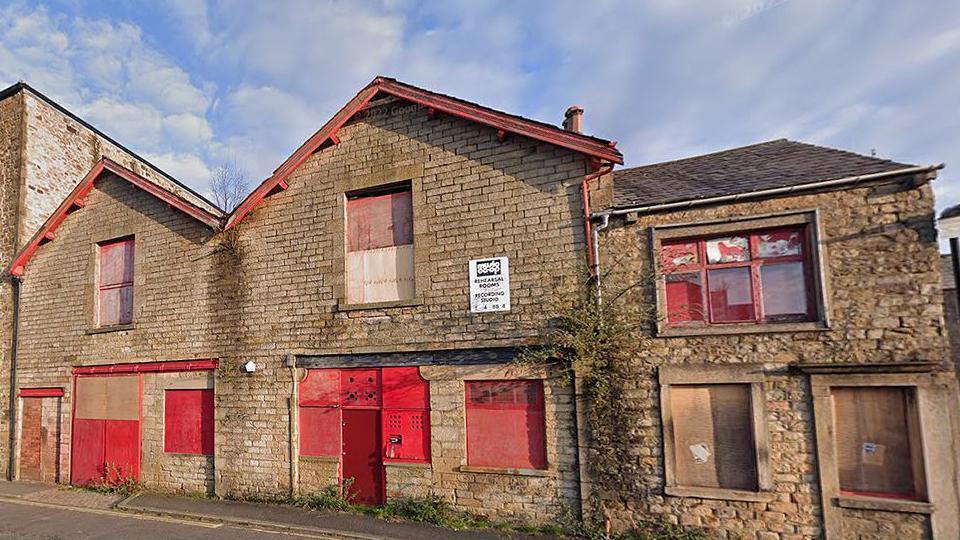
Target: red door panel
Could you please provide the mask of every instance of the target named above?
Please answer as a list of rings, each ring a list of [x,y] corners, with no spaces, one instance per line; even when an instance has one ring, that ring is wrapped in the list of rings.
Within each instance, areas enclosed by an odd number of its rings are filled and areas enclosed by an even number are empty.
[[[342,409],[343,425],[343,441],[342,474],[344,480],[352,479],[349,492],[353,496],[355,501],[363,504],[378,505],[383,501],[383,470],[380,456],[379,411],[370,409]]]
[[[19,473],[20,480],[42,481],[41,466],[42,440],[41,432],[42,398],[32,398],[26,397],[21,399],[23,404],[21,431]]]
[[[74,419],[72,441],[71,476],[71,483],[75,485],[83,485],[98,481],[102,478],[104,459],[104,439],[105,421],[101,420],[79,419]]]
[[[105,420],[104,449],[104,461],[108,467],[109,481],[118,481],[121,477],[135,480],[139,480],[139,464],[140,447],[139,434],[140,426],[138,421],[124,420]]]

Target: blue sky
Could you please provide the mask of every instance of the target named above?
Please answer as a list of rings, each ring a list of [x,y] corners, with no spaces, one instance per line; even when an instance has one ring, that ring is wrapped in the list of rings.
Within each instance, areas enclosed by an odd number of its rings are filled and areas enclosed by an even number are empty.
[[[576,1],[450,0],[427,3],[399,0],[341,2],[314,0],[266,1],[217,0],[115,1],[50,0],[42,2],[9,2],[0,7],[0,84],[27,81],[193,187],[205,192],[209,170],[229,159],[241,164],[255,185],[375,75],[382,74],[498,108],[557,124],[569,104],[584,105],[587,132],[618,141],[628,167],[784,137],[920,164],[948,162],[935,186],[939,207],[960,202],[960,3],[956,0],[720,0]]]

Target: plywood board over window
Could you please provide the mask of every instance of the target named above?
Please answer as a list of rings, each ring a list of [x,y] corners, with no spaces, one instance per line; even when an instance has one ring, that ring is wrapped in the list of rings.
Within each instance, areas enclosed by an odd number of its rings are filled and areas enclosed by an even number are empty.
[[[758,485],[756,459],[753,436],[749,384],[715,384],[711,385],[678,385],[671,388],[671,404],[673,420],[675,463],[675,477],[678,485],[748,490],[756,492]]]
[[[378,303],[413,299],[415,292],[414,267],[412,194],[409,182],[383,189],[347,195],[347,260],[346,264],[347,282],[347,301],[352,304]]]
[[[757,363],[725,366],[665,366],[660,368],[661,397],[666,483],[665,492],[669,495],[721,499],[759,501],[773,499],[768,458],[763,367]]]
[[[126,238],[97,244],[98,264],[97,325],[103,327],[132,323],[133,319],[134,269],[134,238]]]

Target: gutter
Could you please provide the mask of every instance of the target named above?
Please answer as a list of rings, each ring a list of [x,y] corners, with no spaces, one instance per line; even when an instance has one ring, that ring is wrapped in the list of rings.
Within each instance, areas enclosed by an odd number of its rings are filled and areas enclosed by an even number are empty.
[[[861,183],[890,177],[931,172],[945,168],[945,163],[933,165],[911,167],[890,171],[861,175],[778,188],[767,189],[743,193],[659,204],[611,210],[593,215],[592,218],[598,218],[631,214],[646,214],[669,210],[675,210],[707,205],[753,199],[816,190],[824,188],[844,186],[851,186]]]

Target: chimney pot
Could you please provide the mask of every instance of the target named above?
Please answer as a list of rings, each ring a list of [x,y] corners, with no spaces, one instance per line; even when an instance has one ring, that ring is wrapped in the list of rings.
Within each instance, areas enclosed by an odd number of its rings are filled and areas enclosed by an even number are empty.
[[[584,109],[578,105],[571,105],[566,111],[564,117],[563,127],[565,130],[577,133],[582,133],[582,125]]]

